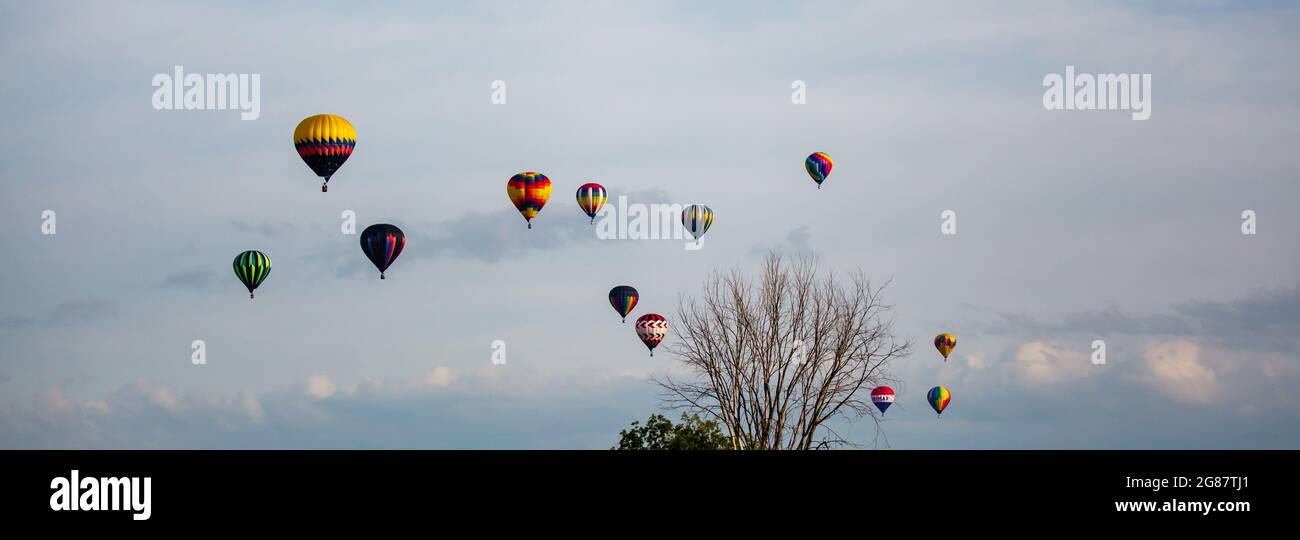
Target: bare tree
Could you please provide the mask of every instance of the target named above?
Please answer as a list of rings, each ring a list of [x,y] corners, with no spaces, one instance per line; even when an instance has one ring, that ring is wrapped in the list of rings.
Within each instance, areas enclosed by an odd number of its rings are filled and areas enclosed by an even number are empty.
[[[700,298],[679,298],[674,330],[678,337],[668,348],[694,374],[690,379],[656,378],[670,407],[695,410],[724,424],[735,449],[809,449],[852,444],[827,425],[836,416],[854,420],[866,415],[879,422],[869,396],[873,387],[894,381],[888,371],[890,361],[906,355],[912,344],[898,341],[892,333],[892,320],[883,318],[892,308],[881,301],[882,287],[873,289],[868,278],[859,270],[842,284],[830,271],[820,277],[816,259],[804,257],[789,261],[774,253],[765,258],[761,276],[755,283],[737,270],[714,274],[706,281]]]

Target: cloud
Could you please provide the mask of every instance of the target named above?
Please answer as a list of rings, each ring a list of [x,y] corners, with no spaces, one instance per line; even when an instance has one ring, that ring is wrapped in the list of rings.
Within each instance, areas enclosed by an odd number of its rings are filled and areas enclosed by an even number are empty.
[[[308,378],[305,390],[306,395],[319,399],[327,399],[335,394],[337,388],[335,384],[328,375],[314,374]]]
[[[783,242],[773,244],[759,243],[750,249],[750,256],[762,256],[773,252],[787,256],[809,256],[814,254],[810,242],[812,236],[809,225],[802,225],[789,230]]]
[[[1219,384],[1215,372],[1200,359],[1201,348],[1197,343],[1184,339],[1152,343],[1146,347],[1142,355],[1145,365],[1147,382],[1166,396],[1178,402],[1193,403],[1210,403],[1219,396]]]
[[[277,237],[282,236],[296,232],[298,228],[294,223],[287,221],[263,221],[255,223],[250,223],[238,220],[232,220],[227,224],[241,234],[253,234],[271,237]]]
[[[231,393],[181,392],[171,386],[138,380],[118,388],[102,399],[82,401],[68,395],[62,385],[35,393],[29,401],[0,403],[0,442],[10,448],[601,448],[614,444],[618,430],[656,410],[656,388],[645,378],[605,373],[564,376],[493,366],[483,371],[458,375],[443,365],[405,378],[363,381],[344,390],[326,374],[314,374],[296,386],[261,392],[242,390]]]
[[[1008,312],[993,311],[1001,320],[990,324],[975,323],[971,326],[994,335],[1055,334],[1085,334],[1089,336],[1126,335],[1179,337],[1196,335],[1233,349],[1275,352],[1290,352],[1300,347],[1300,283],[1296,287],[1261,291],[1232,301],[1195,301],[1176,304],[1165,313],[1156,313],[1145,316],[1130,316],[1114,306],[1070,313],[1056,321],[1043,321]]]
[[[206,290],[212,283],[215,277],[215,273],[209,269],[194,269],[192,270],[173,272],[164,277],[164,285],[179,288],[186,288],[199,291]]]
[[[41,326],[60,326],[92,322],[115,314],[118,310],[118,305],[111,301],[93,298],[65,302],[59,304],[47,315],[43,317],[12,317],[0,318],[0,328],[21,328]]]
[[[1090,360],[1081,352],[1067,349],[1057,344],[1046,341],[1034,341],[1020,346],[1014,355],[1013,369],[1022,380],[1032,385],[1052,385],[1077,380],[1090,374]]]

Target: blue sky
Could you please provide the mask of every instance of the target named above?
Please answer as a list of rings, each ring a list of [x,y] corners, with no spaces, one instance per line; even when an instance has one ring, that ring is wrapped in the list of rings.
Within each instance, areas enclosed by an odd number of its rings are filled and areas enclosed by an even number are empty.
[[[816,252],[826,270],[862,270],[888,287],[900,336],[917,342],[913,355],[894,364],[900,403],[879,426],[867,418],[845,429],[856,442],[899,448],[1294,448],[1300,445],[1297,344],[1300,340],[1299,131],[1300,16],[1295,6],[1273,3],[1152,4],[1037,2],[974,4],[759,3],[744,9],[661,3],[403,4],[200,5],[83,3],[74,7],[2,3],[0,55],[11,76],[0,88],[6,128],[0,131],[0,243],[12,257],[0,296],[0,448],[604,448],[616,443],[618,429],[659,409],[651,376],[679,369],[670,354],[648,355],[603,298],[612,285],[632,283],[643,293],[638,312],[672,313],[679,294],[694,295],[709,272],[736,266],[754,271],[765,251]],[[641,203],[706,203],[718,213],[704,250],[686,252],[678,241],[597,241],[569,194],[587,180]],[[1126,111],[1045,111],[1042,78],[1068,65],[1087,73],[1151,73],[1152,119],[1133,122]],[[260,73],[261,117],[243,122],[236,111],[154,111],[150,80],[177,65],[193,73]],[[289,141],[299,119],[325,111],[346,116],[360,133],[356,152],[323,193]],[[407,231],[408,248],[381,283],[338,217],[354,210],[360,225],[391,221]],[[529,232],[502,191],[507,178],[520,170],[542,170],[557,184],[551,201]],[[252,303],[228,270],[231,258],[247,248],[269,253],[275,269]],[[821,192],[802,171],[803,156],[825,150],[836,162]],[[940,421],[927,409],[924,391],[938,383],[951,388],[954,402]],[[957,334],[958,348],[945,364],[928,344],[939,330]],[[1258,235],[1242,236],[1240,214],[1248,208],[1258,215]],[[940,212],[958,214],[958,235],[940,235]],[[207,343],[207,366],[190,364],[190,342]],[[41,235],[40,215],[57,211],[58,235]],[[1108,364],[1092,365],[1090,343],[1107,341]],[[489,363],[495,339],[507,342],[507,365]],[[807,104],[790,104],[793,80],[807,82]],[[493,80],[507,82],[507,104],[490,103]]]

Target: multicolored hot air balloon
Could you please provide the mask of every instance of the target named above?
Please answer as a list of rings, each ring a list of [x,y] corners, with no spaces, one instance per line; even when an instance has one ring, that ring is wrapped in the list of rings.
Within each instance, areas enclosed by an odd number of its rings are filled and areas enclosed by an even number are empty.
[[[621,285],[613,288],[609,293],[609,302],[620,315],[625,323],[627,315],[633,310],[639,299],[638,291],[633,287],[625,285]]]
[[[513,176],[507,183],[507,193],[511,201],[528,223],[528,228],[531,229],[531,219],[537,216],[549,198],[552,190],[551,182],[548,177],[541,173],[535,172],[523,172]]]
[[[942,386],[936,386],[929,390],[927,397],[928,402],[937,414],[941,414],[949,404],[951,399],[951,394],[947,388]]]
[[[259,251],[250,250],[237,255],[233,262],[233,269],[236,276],[246,287],[250,294],[250,299],[255,297],[253,291],[267,278],[272,266],[271,260],[266,254]]]
[[[944,358],[945,362],[956,345],[956,337],[949,333],[941,333],[934,338],[934,344],[937,350],[941,353]]]
[[[405,242],[404,233],[396,226],[389,224],[375,224],[365,228],[360,237],[360,243],[364,253],[380,272],[381,279],[385,279],[384,273],[400,254],[404,248]]]
[[[707,231],[710,227],[714,219],[714,214],[712,210],[706,206],[692,204],[683,209],[682,216],[682,223],[686,230],[698,241]]]
[[[888,386],[881,386],[873,389],[871,393],[871,400],[882,414],[895,402],[895,392]]]
[[[348,158],[352,153],[357,141],[357,135],[352,125],[343,117],[330,114],[321,114],[309,117],[300,122],[294,131],[294,144],[300,156],[316,175],[323,178],[322,192],[328,192],[328,181]]]
[[[602,209],[606,202],[607,198],[606,190],[602,185],[595,183],[586,183],[579,187],[576,194],[577,202],[580,207],[591,219],[591,223],[594,224],[594,217]]]
[[[636,333],[650,351],[650,356],[653,356],[653,349],[663,340],[667,333],[668,324],[665,318],[659,314],[649,313],[638,318],[635,324]]]
[[[833,164],[831,158],[826,154],[822,152],[815,152],[807,157],[805,163],[805,167],[812,180],[816,182],[819,188],[831,172]]]

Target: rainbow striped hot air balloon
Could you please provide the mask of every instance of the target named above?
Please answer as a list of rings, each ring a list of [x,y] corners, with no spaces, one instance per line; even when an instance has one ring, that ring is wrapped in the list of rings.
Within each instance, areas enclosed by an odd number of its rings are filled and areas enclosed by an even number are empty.
[[[625,285],[621,285],[613,288],[609,293],[609,302],[620,315],[624,323],[628,314],[633,310],[639,299],[638,291],[633,287]]]
[[[668,324],[665,318],[658,314],[651,313],[642,316],[637,319],[635,326],[637,335],[650,351],[650,356],[653,357],[653,349],[663,340],[667,333]]]
[[[927,396],[927,400],[932,408],[940,415],[946,408],[949,404],[951,399],[951,394],[947,388],[942,386],[936,386],[929,390]]]
[[[697,241],[705,234],[710,227],[714,219],[714,213],[708,206],[692,204],[684,208],[682,214],[682,222],[685,230],[693,236]]]
[[[322,114],[309,117],[300,122],[294,131],[294,145],[299,155],[315,174],[323,178],[322,192],[328,192],[328,181],[351,155],[357,142],[357,135],[352,125],[343,117],[330,114]]]
[[[385,279],[385,272],[400,254],[404,248],[405,242],[404,233],[396,226],[389,224],[375,224],[366,228],[360,236],[360,243],[364,253],[380,272],[380,278]]]
[[[881,386],[873,389],[871,393],[871,399],[873,404],[879,409],[882,414],[895,402],[895,392],[888,386]]]
[[[942,355],[945,361],[945,362],[956,345],[956,337],[949,333],[940,333],[934,339],[934,344],[936,348]]]
[[[576,194],[577,202],[580,207],[591,219],[591,223],[594,224],[594,217],[602,209],[606,202],[607,198],[606,190],[602,185],[595,183],[586,183],[579,187]]]
[[[250,299],[254,297],[254,290],[268,277],[272,266],[271,261],[267,255],[259,251],[250,250],[237,255],[233,262],[233,269],[236,276],[246,287],[250,294]]]
[[[820,152],[815,152],[806,158],[805,167],[812,180],[815,181],[820,189],[821,185],[830,174],[833,164],[831,158],[826,153]]]
[[[511,201],[528,223],[528,228],[531,229],[531,219],[537,216],[549,198],[552,190],[551,182],[546,175],[536,172],[523,172],[513,176],[507,183],[507,193]]]

